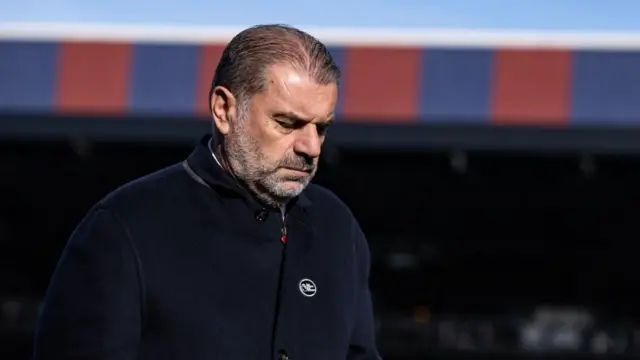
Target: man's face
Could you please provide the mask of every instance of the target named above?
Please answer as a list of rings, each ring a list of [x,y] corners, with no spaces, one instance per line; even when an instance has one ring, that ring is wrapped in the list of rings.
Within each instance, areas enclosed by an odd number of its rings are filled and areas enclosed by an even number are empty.
[[[253,96],[247,108],[238,110],[238,119],[232,121],[225,139],[225,144],[230,164],[236,176],[242,179],[261,200],[274,205],[279,205],[300,194],[309,183],[317,171],[318,161],[326,129],[333,119],[334,110],[337,100],[337,84],[319,85],[304,72],[285,65],[274,65],[268,69],[266,90]]]

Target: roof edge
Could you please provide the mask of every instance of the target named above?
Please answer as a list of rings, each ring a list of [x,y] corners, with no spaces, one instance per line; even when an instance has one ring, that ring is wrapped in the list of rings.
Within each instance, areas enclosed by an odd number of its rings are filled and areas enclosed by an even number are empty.
[[[618,50],[640,50],[640,32],[605,32],[530,30],[483,30],[461,29],[441,29],[355,28],[302,27],[300,28],[312,34],[330,46],[426,47],[479,48],[571,49]],[[0,40],[27,41],[71,41],[122,42],[141,42],[179,44],[224,44],[245,27],[154,26],[146,25],[60,23],[25,23],[0,23]]]

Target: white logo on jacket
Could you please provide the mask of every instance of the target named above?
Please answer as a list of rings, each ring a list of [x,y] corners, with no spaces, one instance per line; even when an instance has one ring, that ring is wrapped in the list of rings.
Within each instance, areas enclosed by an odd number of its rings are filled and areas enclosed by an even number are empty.
[[[299,283],[299,287],[300,291],[303,295],[307,297],[311,297],[315,295],[316,294],[317,288],[315,284],[312,280],[308,279],[304,278],[306,279],[302,279]]]

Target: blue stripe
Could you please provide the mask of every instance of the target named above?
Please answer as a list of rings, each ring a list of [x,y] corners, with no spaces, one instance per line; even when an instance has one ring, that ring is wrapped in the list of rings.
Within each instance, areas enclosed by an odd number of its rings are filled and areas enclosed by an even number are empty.
[[[575,51],[574,60],[572,112],[571,124],[580,125],[605,125],[614,123],[625,124],[631,123],[640,124],[640,52],[615,52]]]
[[[423,62],[420,86],[420,107],[419,112],[420,120],[426,122],[440,122],[444,121],[461,122],[489,122],[490,100],[493,55],[492,50],[429,49],[423,57]]]
[[[341,114],[343,110],[343,100],[342,102],[343,95],[341,89],[346,78],[344,71],[344,62],[345,52],[344,48],[338,47],[329,47],[328,49],[334,61],[338,66],[341,69],[342,73],[341,81],[339,85],[339,94],[335,112],[336,112],[336,120],[339,120]]]
[[[171,45],[142,44],[134,46],[130,106],[128,111],[138,114],[171,115],[193,115],[195,111],[195,101],[197,82],[197,70],[199,51],[198,46],[184,45]]]
[[[54,112],[54,94],[56,90],[58,45],[54,43],[0,41],[0,111],[31,113]]]

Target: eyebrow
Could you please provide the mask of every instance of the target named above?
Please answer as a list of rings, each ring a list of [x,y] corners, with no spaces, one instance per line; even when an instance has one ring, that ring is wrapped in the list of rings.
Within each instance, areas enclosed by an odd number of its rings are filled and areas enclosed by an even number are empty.
[[[305,118],[295,113],[291,112],[281,112],[275,114],[274,117],[279,118],[286,118],[293,121],[300,122],[311,123],[311,120]],[[331,114],[324,123],[328,124],[334,121],[334,114]]]

